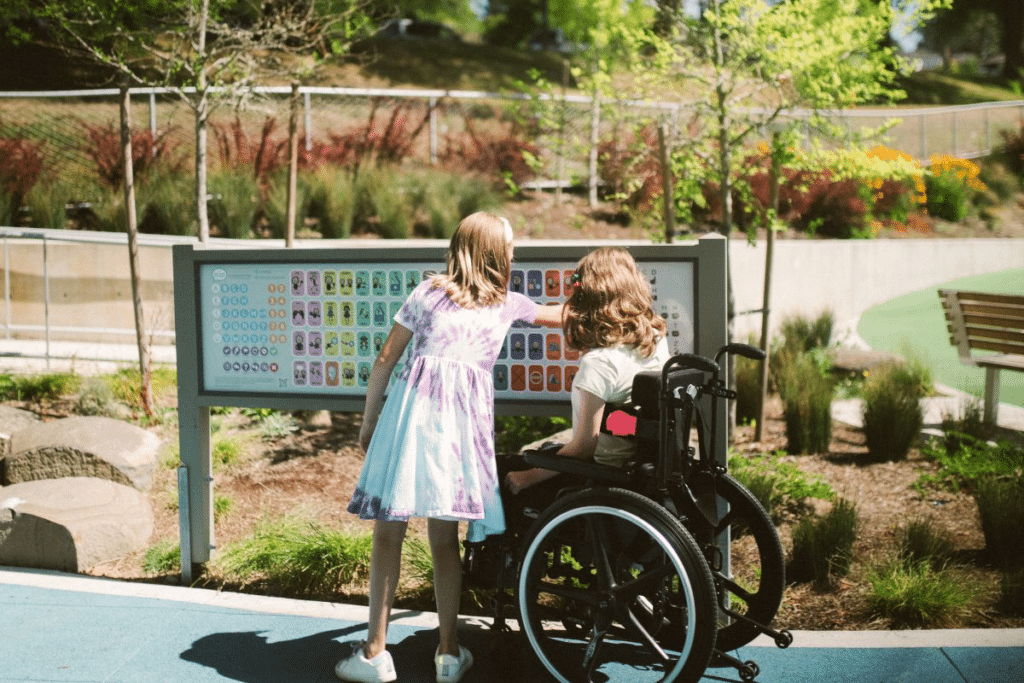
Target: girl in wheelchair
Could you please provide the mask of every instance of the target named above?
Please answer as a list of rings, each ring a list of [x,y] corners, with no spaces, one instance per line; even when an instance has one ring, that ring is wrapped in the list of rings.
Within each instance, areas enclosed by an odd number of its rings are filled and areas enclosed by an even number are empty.
[[[602,247],[591,252],[580,260],[571,280],[574,286],[567,302],[562,326],[568,346],[584,352],[572,385],[572,438],[557,450],[557,455],[579,459],[592,459],[601,464],[620,466],[634,454],[635,442],[603,431],[601,425],[606,404],[620,404],[629,400],[634,376],[644,370],[660,370],[670,357],[666,339],[666,323],[654,310],[649,284],[626,249],[619,247]],[[510,472],[504,480],[506,490],[513,495],[556,476],[557,472],[540,467]]]

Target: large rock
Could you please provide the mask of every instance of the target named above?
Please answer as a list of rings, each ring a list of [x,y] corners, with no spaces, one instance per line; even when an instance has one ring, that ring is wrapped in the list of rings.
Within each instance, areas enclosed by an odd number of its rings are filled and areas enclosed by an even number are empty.
[[[12,435],[11,450],[3,467],[3,483],[12,484],[36,480],[83,476],[100,478],[142,489],[148,488],[152,481],[158,460],[160,440],[156,435],[129,423],[105,417],[92,416],[88,417],[72,417],[41,423],[21,430]]]
[[[103,479],[84,477],[30,481],[0,488],[0,565],[33,567],[75,572],[86,570],[98,564],[118,559],[146,545],[153,531],[153,512],[146,496],[133,488]]]
[[[2,472],[4,458],[11,452],[11,435],[16,432],[39,423],[39,418],[32,412],[8,406],[0,405],[0,472]]]

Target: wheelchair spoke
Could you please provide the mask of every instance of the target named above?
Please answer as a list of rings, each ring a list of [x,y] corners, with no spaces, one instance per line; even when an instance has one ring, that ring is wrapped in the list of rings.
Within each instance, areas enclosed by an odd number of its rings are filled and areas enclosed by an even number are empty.
[[[537,595],[548,594],[585,604],[591,606],[596,606],[599,602],[599,598],[594,591],[567,586],[545,581],[542,581],[537,583]]]
[[[616,585],[613,569],[609,556],[610,540],[606,521],[598,521],[597,516],[591,515],[586,518],[586,524],[587,532],[592,544],[591,550],[594,555],[594,564],[597,571],[597,582],[599,590],[607,590]]]

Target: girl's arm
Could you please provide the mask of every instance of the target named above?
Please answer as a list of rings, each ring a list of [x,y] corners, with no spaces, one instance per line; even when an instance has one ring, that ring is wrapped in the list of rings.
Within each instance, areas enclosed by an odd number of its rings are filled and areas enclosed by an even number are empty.
[[[384,393],[392,373],[413,335],[413,331],[395,322],[373,366],[368,382],[363,418],[359,438],[360,447],[366,452],[372,438],[383,402]]]
[[[605,405],[604,400],[592,393],[584,389],[574,388],[572,394],[572,410],[573,414],[572,439],[558,451],[559,455],[580,459],[591,459],[596,451],[599,431]]]
[[[543,305],[539,306],[534,321],[535,324],[549,327],[561,327],[564,312],[565,304],[558,304],[556,305]]]
[[[596,450],[599,430],[605,404],[601,398],[583,389],[574,389],[572,395],[573,417],[573,438],[558,450],[557,455],[585,460],[592,458]],[[509,491],[514,495],[526,488],[543,482],[556,476],[557,471],[534,467],[529,469],[511,472],[506,476],[505,483]]]

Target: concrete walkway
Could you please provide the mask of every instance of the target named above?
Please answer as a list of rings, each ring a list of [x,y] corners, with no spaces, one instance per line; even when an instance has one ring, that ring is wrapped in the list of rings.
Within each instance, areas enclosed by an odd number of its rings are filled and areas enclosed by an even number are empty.
[[[365,638],[366,607],[218,592],[203,589],[125,582],[38,570],[0,568],[0,682],[7,683],[210,683],[228,681],[249,683],[334,682],[333,664],[350,650],[349,641]],[[895,682],[960,683],[1020,683],[1024,678],[1024,629],[1001,629],[880,632],[796,632],[793,646],[782,651],[763,639],[739,650],[739,658],[758,662],[760,683],[884,683]],[[402,683],[428,683],[434,680],[431,659],[436,643],[436,615],[396,610],[389,640]],[[463,680],[467,683],[550,680],[529,653],[515,662],[489,657],[489,619],[462,618],[462,642],[476,654],[477,663]],[[704,681],[739,680],[732,669],[708,669]],[[612,681],[629,679],[609,671]]]

